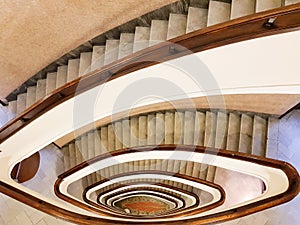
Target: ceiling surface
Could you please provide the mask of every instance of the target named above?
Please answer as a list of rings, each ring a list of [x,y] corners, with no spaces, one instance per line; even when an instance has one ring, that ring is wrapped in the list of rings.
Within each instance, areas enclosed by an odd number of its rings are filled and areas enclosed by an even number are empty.
[[[145,1],[137,0],[78,0],[74,1],[68,0],[53,0],[49,1],[37,0],[18,0],[14,1],[4,0],[0,2],[0,75],[1,84],[0,89],[0,99],[5,98],[8,94],[33,75],[63,55],[68,52],[94,37],[146,13],[176,1],[177,0],[166,0],[162,1],[158,0]]]

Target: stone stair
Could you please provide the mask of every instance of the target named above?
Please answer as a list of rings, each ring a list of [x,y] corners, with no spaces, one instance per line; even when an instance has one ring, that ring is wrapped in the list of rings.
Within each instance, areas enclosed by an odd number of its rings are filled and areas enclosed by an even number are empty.
[[[50,94],[52,91],[77,78],[111,63],[117,60],[148,47],[165,41],[187,33],[243,16],[275,8],[300,2],[300,0],[242,0],[225,0],[210,0],[208,5],[202,0],[191,1],[186,14],[172,13],[172,12],[165,16],[169,20],[153,19],[150,27],[144,26],[136,26],[135,33],[119,33],[119,39],[107,39],[104,45],[92,45],[88,43],[81,45],[85,47],[83,52],[79,53],[79,58],[70,57],[66,65],[59,65],[55,70],[46,74],[46,76],[37,81],[35,86],[26,86],[24,91],[16,96],[14,100],[9,100],[8,108],[12,113],[12,115],[18,115],[37,101]]]
[[[162,111],[149,113],[122,119],[106,125],[82,135],[67,145],[63,146],[62,150],[64,157],[65,170],[72,168],[82,162],[102,154],[124,148],[147,145],[169,144],[194,145],[225,149],[237,152],[241,152],[265,157],[268,156],[267,149],[269,150],[267,137],[273,135],[276,130],[276,123],[277,119],[248,113],[217,111],[205,111],[199,110],[195,111],[185,110],[180,111]],[[144,170],[153,169],[172,172],[176,172],[203,179],[213,182],[215,177],[216,167],[209,165],[177,160],[169,160],[163,163],[159,160],[142,160],[131,163],[122,164],[105,169],[101,175],[96,172],[83,180],[84,187],[98,181],[103,177],[111,176],[115,174],[138,170],[140,169]]]

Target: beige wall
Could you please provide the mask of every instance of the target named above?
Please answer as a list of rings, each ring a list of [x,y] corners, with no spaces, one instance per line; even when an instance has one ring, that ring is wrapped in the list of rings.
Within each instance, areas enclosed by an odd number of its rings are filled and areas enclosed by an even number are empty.
[[[139,16],[168,4],[177,0],[153,0],[149,1],[139,0],[116,0],[112,1],[102,0],[79,0],[75,1],[69,0],[34,1],[22,0],[17,1],[0,1],[0,81],[0,99],[5,98],[8,94],[33,75],[63,55],[68,52],[94,37]]]

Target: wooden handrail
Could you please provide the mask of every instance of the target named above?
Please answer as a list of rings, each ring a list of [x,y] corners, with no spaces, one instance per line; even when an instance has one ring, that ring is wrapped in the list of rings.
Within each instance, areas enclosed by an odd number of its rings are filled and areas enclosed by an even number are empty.
[[[147,48],[112,63],[64,85],[37,102],[23,112],[0,129],[0,143],[2,142],[37,118],[51,109],[74,96],[106,82],[128,74],[135,71],[160,63],[194,53],[214,48],[241,41],[277,34],[298,30],[300,29],[300,3],[243,17],[192,32],[170,40],[166,42]],[[276,18],[274,26],[270,27],[265,25],[269,18]]]

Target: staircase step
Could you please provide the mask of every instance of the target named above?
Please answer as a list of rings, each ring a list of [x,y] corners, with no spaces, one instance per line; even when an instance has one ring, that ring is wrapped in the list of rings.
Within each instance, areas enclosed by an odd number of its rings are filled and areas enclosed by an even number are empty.
[[[184,116],[184,134],[183,143],[186,145],[192,145],[194,144],[194,140],[195,122],[195,112],[191,111],[185,111]]]
[[[194,140],[194,145],[199,146],[204,146],[205,132],[205,120],[206,114],[202,112],[197,111],[195,115],[195,123]]]
[[[33,105],[36,101],[36,91],[37,87],[35,86],[31,86],[27,88],[26,108],[28,108]]]
[[[240,132],[241,124],[241,116],[237,114],[233,113],[231,113],[229,114],[228,131],[227,142],[226,149],[229,150],[234,151],[238,151],[239,147]]]
[[[156,118],[155,114],[148,114],[147,117],[147,144],[150,145],[155,145],[156,143]]]
[[[101,154],[104,154],[108,152],[109,151],[108,134],[108,126],[104,126],[106,127],[101,127],[100,133],[101,147]],[[106,167],[102,173],[101,171],[101,176],[108,177],[109,171],[108,167],[107,169]]]
[[[27,93],[21,93],[23,94],[19,94],[17,97],[17,105],[16,112],[17,110],[16,114],[19,115],[23,112],[25,111],[26,107],[26,103]]]
[[[267,0],[269,1],[263,0],[257,0],[256,3],[256,11],[257,13],[260,12],[273,9],[281,7],[282,3],[282,0]]]
[[[131,117],[130,120],[130,147],[133,147],[138,146],[139,142],[139,121],[138,117]]]
[[[173,144],[174,142],[174,126],[175,114],[172,112],[166,112],[165,115],[165,144]]]
[[[184,128],[184,112],[181,112],[177,111],[176,113],[175,111],[174,124],[174,144],[183,144],[184,132],[183,134]]]
[[[143,49],[147,48],[149,46],[150,32],[150,27],[143,27],[137,26],[135,30],[134,43],[133,48],[133,52],[136,52]]]
[[[219,1],[215,1],[211,0],[209,3],[208,14],[208,19],[207,26],[211,26],[217,24],[228,21],[230,20],[231,8],[231,4],[229,3]],[[264,1],[266,0],[262,0]]]
[[[259,116],[254,116],[253,129],[252,148],[252,153],[253,155],[264,156],[266,155],[266,147],[267,129],[267,120]]]
[[[167,36],[167,40],[169,40],[176,37],[180,36],[186,33],[187,20],[187,16],[183,14],[177,14],[171,13],[169,16],[168,29]]]
[[[155,126],[154,135],[156,134],[155,144],[157,145],[166,143],[165,142],[165,130],[166,126],[165,117],[165,113],[156,113]]]
[[[67,83],[68,82],[72,81],[78,78],[79,74],[79,61],[81,60],[77,59],[72,59],[68,61],[67,79]]]
[[[79,147],[82,157],[82,161],[84,162],[88,160],[89,158],[88,140],[88,135],[86,134],[82,136],[81,137],[81,142],[80,140],[81,145],[80,149]],[[90,184],[92,184],[92,181],[90,176],[87,176],[83,178],[83,186],[85,187],[89,185]]]
[[[57,69],[57,76],[56,85],[56,89],[66,84],[67,82],[67,76],[68,66],[59,66]]]
[[[113,62],[118,59],[119,47],[119,40],[107,40],[106,43],[105,52],[104,61],[104,65],[107,65]]]
[[[95,134],[97,133],[93,132],[89,132],[88,135],[88,158],[91,159],[97,156],[96,154],[95,147],[95,143],[96,139]],[[95,172],[97,171],[94,171],[93,175],[92,173],[90,180],[91,178],[91,183],[88,184],[92,184],[96,182],[97,182],[97,177]]]
[[[122,122],[122,134],[123,144],[123,148],[127,148],[130,147],[130,120],[128,119],[123,119]]]
[[[223,112],[218,112],[217,115],[217,121],[216,134],[215,147],[218,148],[224,149],[226,148],[227,140],[228,122],[228,114]]]
[[[250,15],[255,13],[255,8],[256,0],[242,0],[244,1],[236,0],[232,0],[231,6],[231,19],[239,18],[240,17]]]
[[[70,159],[69,146],[66,146],[61,149],[63,150],[61,150],[64,157],[63,156],[64,160],[64,171],[66,171],[70,169],[71,168],[70,163]]]
[[[216,170],[216,167],[214,166],[209,165],[208,168],[207,173],[206,180],[210,182],[214,182]]]
[[[117,149],[122,149],[123,147],[123,141],[122,136],[123,138],[122,129],[122,121],[118,121],[116,122],[115,122],[113,127],[115,135],[115,148],[113,149],[119,150]]]
[[[150,32],[149,46],[152,46],[161,42],[163,42],[167,40],[168,25],[168,21],[164,20],[152,20]]]
[[[46,85],[46,95],[50,94],[50,93],[56,89],[56,88],[57,72],[52,72],[54,73],[49,73],[47,74]]]
[[[133,53],[133,49],[134,37],[135,36],[134,33],[121,33],[120,37],[119,50],[118,59],[120,59],[129,55]]]
[[[189,7],[187,19],[187,26],[186,33],[187,33],[204,28],[207,26],[208,12],[208,10],[203,8]]]
[[[217,117],[216,113],[211,112],[209,111],[206,112],[205,129],[204,146],[210,147],[214,147],[215,146],[216,128],[217,121]]]
[[[46,79],[40,79],[42,80],[38,80],[37,83],[36,95],[36,99],[37,101],[45,97],[46,95]]]
[[[139,116],[139,120],[138,122],[139,126],[138,131],[139,129],[138,139],[139,143],[138,143],[140,146],[147,145],[147,116]]]
[[[76,161],[76,165],[77,165],[81,164],[84,160],[84,159],[81,152],[82,145],[81,144],[81,138],[79,138],[75,140],[75,145]]]
[[[252,117],[245,114],[242,114],[241,119],[240,137],[239,144],[239,152],[248,153],[246,154],[251,154],[252,148],[252,144],[253,126],[253,119]]]
[[[93,71],[100,68],[104,66],[105,47],[106,46],[93,46],[93,49],[91,63],[91,71]]]
[[[8,105],[9,113],[10,111],[11,117],[9,118],[13,118],[17,113],[17,100],[13,100],[15,101],[10,101]]]
[[[115,150],[115,137],[116,139],[115,135],[114,128],[112,124],[109,124],[107,129],[108,137],[108,151],[111,152]]]
[[[300,2],[300,0],[285,0],[285,6],[295,4]]]
[[[91,70],[92,54],[92,52],[84,52],[80,54],[79,71],[79,76],[82,76],[90,72]]]
[[[75,165],[76,167],[76,154],[77,156],[75,148],[75,143],[73,142],[68,145],[69,153],[69,160],[70,168],[74,167]]]

